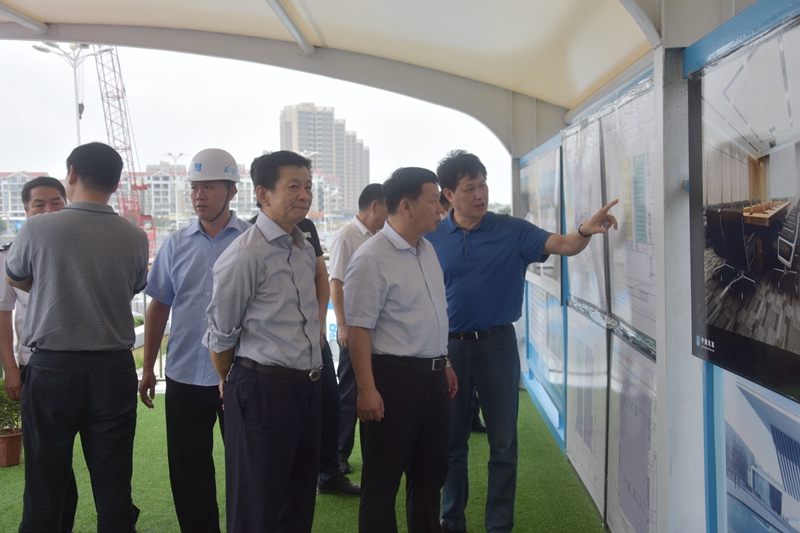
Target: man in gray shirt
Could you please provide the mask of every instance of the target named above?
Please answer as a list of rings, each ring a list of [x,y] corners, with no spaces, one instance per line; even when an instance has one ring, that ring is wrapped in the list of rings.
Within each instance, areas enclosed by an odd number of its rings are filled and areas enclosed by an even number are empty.
[[[314,249],[295,225],[306,217],[312,197],[309,160],[293,152],[281,151],[270,154],[258,163],[254,180],[257,198],[262,207],[255,224],[234,241],[215,263],[213,296],[207,311],[208,328],[203,342],[210,349],[213,362],[222,382],[225,408],[227,531],[264,531],[309,533],[313,522],[321,436],[321,354],[318,304],[314,285],[316,262]]]
[[[450,422],[450,399],[458,392],[457,379],[447,359],[448,318],[443,274],[433,247],[422,236],[436,229],[442,213],[436,176],[429,170],[418,168],[400,168],[383,185],[388,219],[382,231],[365,242],[352,257],[345,276],[344,292],[346,321],[350,329],[350,355],[358,387],[357,410],[361,425],[363,464],[362,489],[359,513],[359,532],[396,533],[395,500],[402,474],[406,474],[408,531],[412,533],[439,533],[439,492],[447,477]]]
[[[98,142],[77,147],[67,159],[66,193],[71,203],[61,211],[31,218],[20,229],[6,262],[6,276],[10,285],[30,292],[28,312],[21,341],[33,351],[23,373],[22,412],[25,460],[25,485],[23,515],[19,531],[59,531],[61,505],[70,477],[75,434],[79,432],[95,496],[98,532],[135,532],[136,512],[130,496],[136,414],[137,377],[130,348],[136,339],[129,300],[147,284],[148,238],[143,231],[116,214],[107,203],[118,186],[123,163],[114,149]]]

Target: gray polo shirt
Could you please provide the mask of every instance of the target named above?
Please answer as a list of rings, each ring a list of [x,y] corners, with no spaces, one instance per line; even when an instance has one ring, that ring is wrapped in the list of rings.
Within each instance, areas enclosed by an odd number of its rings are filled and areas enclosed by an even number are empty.
[[[255,224],[236,239],[217,260],[213,269],[214,284],[211,302],[207,310],[208,329],[203,339],[203,345],[219,353],[235,347],[235,355],[251,359],[261,364],[308,370],[322,366],[318,315],[319,311],[315,288],[316,258],[314,250],[301,230],[294,226],[290,236],[264,213],[259,213]]]
[[[26,319],[21,338],[23,344],[51,351],[111,351],[129,348],[135,343],[134,323],[130,305],[133,295],[145,288],[149,248],[147,236],[142,230],[121,217],[108,205],[89,202],[74,202],[59,212],[40,215],[27,220],[18,233],[7,257],[5,268],[9,278],[20,281],[33,277]]]
[[[344,285],[344,307],[347,325],[369,329],[373,353],[413,357],[432,358],[447,354],[448,336],[449,332],[444,277],[434,247],[424,238],[420,238],[416,248],[409,245],[387,222],[382,230],[368,240],[355,252],[347,268]]]

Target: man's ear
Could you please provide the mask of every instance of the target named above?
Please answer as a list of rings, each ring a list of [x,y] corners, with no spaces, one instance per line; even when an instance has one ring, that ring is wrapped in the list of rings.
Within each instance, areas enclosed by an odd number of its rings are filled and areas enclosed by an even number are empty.
[[[444,188],[442,191],[443,193],[447,199],[451,204],[452,206],[454,196],[454,192],[448,188]]]
[[[255,191],[256,197],[259,203],[263,206],[269,206],[270,195],[270,191],[261,185],[258,185]]]
[[[74,186],[77,183],[78,177],[77,173],[74,167],[70,165],[68,170],[67,179],[67,183]]]
[[[228,196],[228,201],[231,201],[238,192],[238,189],[235,183],[231,185]]]

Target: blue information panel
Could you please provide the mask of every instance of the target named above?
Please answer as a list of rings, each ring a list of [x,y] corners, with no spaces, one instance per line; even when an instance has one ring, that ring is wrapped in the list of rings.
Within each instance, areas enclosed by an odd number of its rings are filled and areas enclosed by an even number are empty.
[[[559,301],[548,293],[531,283],[527,281],[528,325],[528,355],[527,360],[529,371],[545,392],[548,400],[552,403],[562,419],[565,413],[564,368],[564,357],[563,353],[564,337],[563,310]]]

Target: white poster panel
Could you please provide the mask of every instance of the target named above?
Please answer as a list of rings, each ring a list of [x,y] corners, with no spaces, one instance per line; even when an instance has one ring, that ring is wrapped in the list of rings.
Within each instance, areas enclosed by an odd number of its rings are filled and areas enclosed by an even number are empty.
[[[614,334],[612,338],[611,385],[609,408],[608,470],[608,493],[607,520],[609,529],[615,533],[655,533],[657,529],[656,511],[657,489],[656,421],[657,411],[656,378],[656,365],[654,361],[637,351]]]
[[[544,389],[562,416],[564,415],[564,401],[563,310],[558,300],[544,290],[528,282],[526,284],[528,292],[528,339],[535,353],[529,353],[528,364],[537,380]]]
[[[606,453],[607,383],[608,374],[607,341],[607,330],[572,308],[568,308],[567,423],[566,453],[576,471],[585,485],[597,508],[602,511],[605,507]]]
[[[652,338],[656,337],[655,250],[653,224],[655,200],[655,187],[652,170],[655,155],[654,98],[652,79],[648,79],[637,86],[609,107],[601,118],[607,199],[619,199],[619,203],[613,210],[619,224],[619,231],[609,231],[609,272],[612,314],[638,331]]]
[[[544,143],[546,144],[523,158],[520,165],[520,185],[522,216],[528,221],[552,233],[560,233],[561,222],[560,198],[561,176],[561,151],[560,144]],[[560,255],[551,255],[546,262],[530,264],[525,278],[545,290],[560,301],[561,297],[561,268]]]
[[[721,517],[720,530],[736,533],[751,533],[768,532],[797,533],[800,529],[800,405],[755,383],[729,372],[724,372],[725,438],[725,485],[717,490],[725,490],[724,507],[717,515]]]
[[[566,220],[565,234],[576,231],[580,223],[587,220],[603,206],[600,149],[600,130],[598,118],[591,118],[579,125],[563,132],[562,139]],[[607,312],[604,248],[604,239],[594,237],[583,252],[567,259],[569,277],[570,295],[594,306],[601,311]]]

